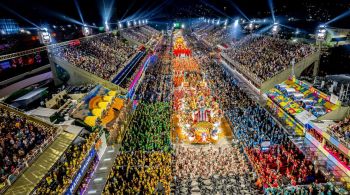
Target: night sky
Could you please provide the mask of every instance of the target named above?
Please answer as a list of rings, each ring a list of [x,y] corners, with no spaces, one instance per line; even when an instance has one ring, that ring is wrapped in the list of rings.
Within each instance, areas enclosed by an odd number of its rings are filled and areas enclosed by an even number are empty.
[[[110,21],[115,23],[121,19],[130,19],[130,17],[138,17],[137,19],[147,18],[151,20],[167,20],[179,18],[212,17],[217,18],[221,18],[239,16],[240,14],[237,10],[237,6],[248,18],[257,17],[271,17],[268,0],[170,0],[166,1],[158,0],[97,0],[76,0],[80,8],[85,23],[100,25],[103,23],[104,13],[108,12],[109,7],[111,12]],[[66,18],[70,18],[81,22],[74,0],[1,0],[0,14],[0,18],[13,18],[23,25],[29,25],[29,23],[9,11],[11,9],[36,24],[54,23],[63,24],[71,23]],[[311,9],[319,10],[320,15],[327,14],[331,17],[335,17],[350,8],[350,1],[346,0],[333,0],[329,1],[311,0],[273,0],[274,14],[279,15],[299,17],[305,17]]]

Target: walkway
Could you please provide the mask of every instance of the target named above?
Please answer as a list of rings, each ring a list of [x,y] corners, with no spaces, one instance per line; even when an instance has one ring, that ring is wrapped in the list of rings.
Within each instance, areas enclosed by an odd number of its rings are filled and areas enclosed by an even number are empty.
[[[102,192],[107,181],[109,174],[114,163],[114,159],[115,159],[119,151],[120,145],[116,145],[118,146],[108,146],[99,162],[99,163],[93,176],[91,179],[87,189],[84,194],[84,195],[89,194],[102,194]]]
[[[122,83],[125,78],[130,72],[133,68],[140,60],[144,55],[146,53],[143,51],[141,52],[139,52],[130,62],[130,63],[123,68],[112,81],[112,83],[119,85]]]
[[[66,150],[71,143],[76,137],[77,135],[67,132],[63,132],[54,141],[38,158],[14,183],[4,194],[15,195],[30,194],[34,189],[40,182],[45,175],[62,155]]]

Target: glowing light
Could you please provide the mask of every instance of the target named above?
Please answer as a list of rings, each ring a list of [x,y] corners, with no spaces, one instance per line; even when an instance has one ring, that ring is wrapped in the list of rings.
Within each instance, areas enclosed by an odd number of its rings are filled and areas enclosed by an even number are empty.
[[[277,32],[278,30],[278,26],[274,25],[276,26],[273,26],[272,30],[273,32]]]
[[[104,25],[105,23],[105,30],[107,33],[110,29],[110,28],[107,21],[105,21]]]
[[[85,36],[89,36],[90,34],[90,30],[85,23],[82,29],[84,37]]]
[[[235,28],[239,26],[239,19],[236,19],[234,23],[234,26]]]
[[[121,22],[119,22],[119,28],[121,29],[123,26]]]
[[[253,23],[250,23],[249,26],[250,29],[253,29]]]
[[[181,27],[183,30],[185,28],[185,24],[182,24]]]
[[[268,0],[268,2],[271,13],[273,20],[274,22],[275,20],[275,18],[273,4],[273,0]]]

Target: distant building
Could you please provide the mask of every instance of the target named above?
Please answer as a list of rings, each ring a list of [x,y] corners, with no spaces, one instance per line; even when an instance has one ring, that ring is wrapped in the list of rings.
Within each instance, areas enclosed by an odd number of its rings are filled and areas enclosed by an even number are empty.
[[[11,19],[0,19],[0,32],[2,35],[9,34],[14,34],[18,33],[20,29],[18,24],[15,20]]]

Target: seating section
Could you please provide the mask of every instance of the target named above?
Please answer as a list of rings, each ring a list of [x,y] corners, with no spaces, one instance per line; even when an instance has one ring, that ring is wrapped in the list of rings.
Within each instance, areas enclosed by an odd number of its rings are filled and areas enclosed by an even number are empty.
[[[224,51],[225,54],[232,60],[240,63],[247,72],[251,72],[256,76],[259,81],[264,81],[272,77],[291,66],[292,59],[295,59],[295,63],[297,63],[304,58],[315,51],[315,48],[310,45],[303,44],[299,43],[292,43],[282,39],[259,35],[249,35],[234,43],[230,49]]]
[[[131,44],[127,41],[121,37],[110,33],[110,34],[97,35],[97,36],[82,40],[78,46],[69,45],[64,47],[58,47],[53,50],[53,54],[66,60],[72,64],[101,78],[107,80],[112,80],[117,73],[121,70],[127,61],[131,56],[137,52],[136,46]]]
[[[28,163],[33,157],[39,153],[40,149],[45,146],[50,138],[55,134],[55,128],[34,122],[29,119],[24,115],[20,115],[16,113],[5,108],[0,108],[0,165],[1,169],[0,176],[0,188],[4,187],[6,181],[10,175],[16,175],[25,167],[25,163]]]

